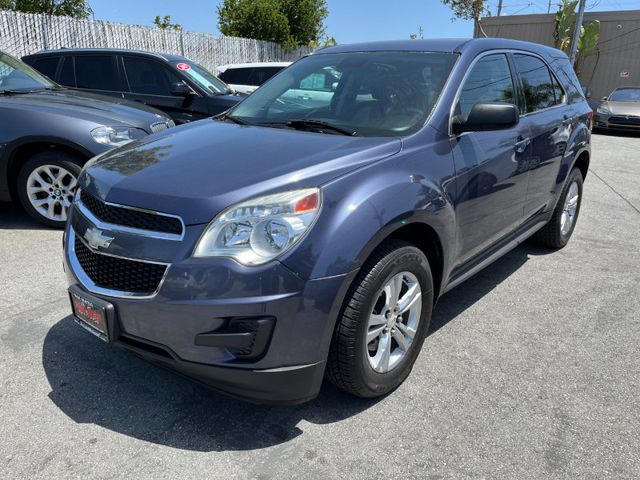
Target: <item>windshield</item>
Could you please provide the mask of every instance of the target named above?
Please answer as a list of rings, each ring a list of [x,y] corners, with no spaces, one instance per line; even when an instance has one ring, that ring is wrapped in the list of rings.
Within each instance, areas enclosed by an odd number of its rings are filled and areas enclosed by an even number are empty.
[[[320,122],[365,136],[394,136],[410,134],[420,129],[428,118],[458,56],[451,53],[396,52],[354,52],[350,53],[312,55],[295,63],[275,76],[231,111],[231,117],[249,124],[262,124],[268,126],[281,126],[293,122]]]
[[[175,62],[174,66],[185,74],[195,83],[205,90],[213,94],[224,94],[230,91],[228,85],[211,73],[202,67],[194,63],[187,61],[183,62]]]
[[[640,102],[640,88],[626,88],[616,90],[609,96],[608,100],[612,101],[625,102]]]
[[[47,88],[52,88],[56,86],[54,83],[24,63],[6,54],[0,53],[0,92],[5,91],[22,91],[39,90]]]

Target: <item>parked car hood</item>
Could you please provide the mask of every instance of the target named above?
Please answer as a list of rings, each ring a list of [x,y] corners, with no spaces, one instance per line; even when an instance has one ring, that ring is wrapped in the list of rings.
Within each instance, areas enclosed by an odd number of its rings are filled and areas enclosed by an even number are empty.
[[[624,102],[606,101],[601,105],[608,109],[612,114],[617,115],[629,115],[640,116],[640,103],[632,102]]]
[[[263,194],[320,185],[360,166],[395,154],[401,149],[401,141],[396,138],[369,138],[305,132],[285,129],[238,125],[207,119],[168,130],[160,134],[112,151],[89,162],[80,181],[81,188],[108,202],[180,215],[186,224],[207,223],[217,214],[230,205]]]
[[[85,119],[99,124],[110,125],[124,125],[142,128],[149,132],[150,124],[160,121],[165,121],[168,117],[157,110],[144,105],[127,101],[122,99],[65,89],[57,90],[44,90],[26,94],[9,95],[0,97],[0,106],[37,110],[57,113],[61,115]]]

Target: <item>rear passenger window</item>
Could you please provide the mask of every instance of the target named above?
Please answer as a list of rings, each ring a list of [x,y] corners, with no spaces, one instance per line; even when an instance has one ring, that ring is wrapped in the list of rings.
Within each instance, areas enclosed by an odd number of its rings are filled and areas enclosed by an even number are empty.
[[[172,85],[183,81],[168,68],[159,62],[142,58],[130,57],[124,57],[124,63],[127,77],[132,93],[165,96],[172,96]]]
[[[250,78],[253,72],[253,68],[246,67],[248,68],[230,68],[220,74],[218,77],[226,83],[228,84],[243,85],[253,85],[250,83]]]
[[[556,105],[556,89],[557,81],[554,86],[554,81],[550,71],[544,62],[538,58],[529,55],[515,54],[514,57],[515,65],[522,82],[522,86],[526,105],[526,112],[530,113]],[[561,103],[562,98],[560,93],[560,101],[557,103]]]
[[[281,67],[258,67],[253,69],[253,72],[249,80],[250,81],[249,85],[256,86],[260,86],[281,70]]]
[[[56,56],[47,57],[35,60],[31,66],[41,73],[53,80],[55,80],[55,77],[60,57]]]
[[[113,57],[102,55],[83,55],[75,57],[75,63],[77,87],[81,88],[111,91],[120,91],[118,83],[115,63]]]
[[[473,67],[466,80],[460,93],[458,103],[456,106],[455,114],[467,117],[474,105],[478,103],[505,102],[514,104],[514,91],[512,78],[507,60],[504,54],[494,54],[480,58]]]
[[[76,86],[74,68],[74,57],[68,56],[67,57],[63,57],[63,61],[58,81],[62,85],[74,87]]]

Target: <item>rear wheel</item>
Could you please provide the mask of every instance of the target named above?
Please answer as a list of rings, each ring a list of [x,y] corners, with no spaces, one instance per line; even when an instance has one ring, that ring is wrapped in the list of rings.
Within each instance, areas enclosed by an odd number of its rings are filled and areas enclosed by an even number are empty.
[[[81,170],[81,161],[75,157],[64,152],[52,151],[37,153],[26,161],[19,173],[17,189],[19,198],[24,209],[37,221],[47,226],[55,228],[63,228],[66,222],[69,208],[73,199],[77,185],[77,180]]]
[[[347,295],[345,307],[334,332],[327,370],[328,379],[341,389],[360,397],[374,397],[386,394],[399,386],[409,374],[424,342],[430,321],[433,302],[433,282],[428,260],[422,251],[407,242],[392,240],[380,247],[365,264]]]
[[[555,210],[551,219],[544,227],[535,234],[534,239],[540,244],[547,247],[559,249],[564,247],[568,242],[575,228],[579,213],[581,204],[583,187],[583,179],[581,171],[575,167],[570,173]]]

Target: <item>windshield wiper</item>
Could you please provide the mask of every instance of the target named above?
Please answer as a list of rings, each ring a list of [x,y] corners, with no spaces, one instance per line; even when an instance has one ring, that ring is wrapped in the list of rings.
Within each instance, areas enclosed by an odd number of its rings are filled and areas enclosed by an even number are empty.
[[[337,126],[320,120],[304,119],[298,119],[296,120],[291,120],[284,123],[284,125],[297,129],[306,130],[328,130],[348,136],[357,136],[357,131]]]
[[[228,113],[224,113],[213,117],[215,120],[219,120],[223,121],[228,120],[234,123],[241,125],[251,125],[251,123],[241,118],[229,115]]]

